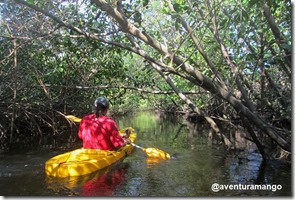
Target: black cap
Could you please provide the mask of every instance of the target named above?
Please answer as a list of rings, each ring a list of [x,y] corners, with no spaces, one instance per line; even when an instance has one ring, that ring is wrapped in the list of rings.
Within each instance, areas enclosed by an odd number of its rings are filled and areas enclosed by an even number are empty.
[[[109,103],[107,99],[103,97],[99,97],[95,100],[94,105],[95,107],[99,107],[97,106],[102,105],[103,107],[107,107],[108,108],[109,107]]]

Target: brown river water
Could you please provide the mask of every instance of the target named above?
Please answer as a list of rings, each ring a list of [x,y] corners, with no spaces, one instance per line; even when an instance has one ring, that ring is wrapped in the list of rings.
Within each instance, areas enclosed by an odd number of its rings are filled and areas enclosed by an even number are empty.
[[[175,159],[167,160],[162,160],[147,158],[144,152],[138,149],[122,161],[108,168],[89,175],[69,178],[58,178],[46,177],[44,170],[44,162],[54,156],[79,147],[80,142],[68,148],[59,148],[7,155],[0,155],[0,196],[101,196],[124,197],[213,197],[236,196],[260,196],[268,197],[292,195],[292,181],[291,164],[274,160],[264,163],[260,155],[251,144],[247,144],[247,149],[228,153],[217,143],[212,142],[208,137],[210,130],[204,127],[193,127],[182,125],[182,121],[174,117],[164,117],[152,112],[139,112],[132,116],[116,118],[119,128],[132,126],[138,134],[137,144],[143,147],[154,147],[175,155]]]

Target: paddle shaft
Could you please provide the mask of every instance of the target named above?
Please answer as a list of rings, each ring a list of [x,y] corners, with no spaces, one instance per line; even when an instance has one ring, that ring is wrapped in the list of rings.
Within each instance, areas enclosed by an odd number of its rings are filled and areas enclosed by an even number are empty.
[[[131,145],[142,150],[144,150],[144,148],[131,142],[130,145]]]

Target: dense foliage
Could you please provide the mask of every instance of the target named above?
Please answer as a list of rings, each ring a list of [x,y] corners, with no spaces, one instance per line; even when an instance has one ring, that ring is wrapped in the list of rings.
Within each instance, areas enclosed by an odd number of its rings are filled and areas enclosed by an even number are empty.
[[[132,0],[128,1],[98,0],[88,1],[82,0],[54,1],[14,0],[1,3],[0,55],[1,107],[3,121],[0,127],[2,138],[13,143],[22,127],[13,125],[26,115],[31,120],[42,113],[48,116],[40,119],[55,131],[59,132],[50,120],[55,121],[55,117],[64,113],[73,113],[80,116],[91,111],[92,100],[99,95],[108,96],[115,111],[123,111],[141,107],[166,107],[171,104],[181,110],[189,111],[205,118],[220,138],[229,148],[231,143],[218,127],[214,119],[218,118],[224,121],[236,120],[251,133],[251,137],[263,155],[265,150],[261,141],[266,135],[284,150],[290,151],[291,125],[291,1],[247,0],[212,0],[193,1],[175,0]],[[42,131],[31,127],[31,131],[40,135]]]

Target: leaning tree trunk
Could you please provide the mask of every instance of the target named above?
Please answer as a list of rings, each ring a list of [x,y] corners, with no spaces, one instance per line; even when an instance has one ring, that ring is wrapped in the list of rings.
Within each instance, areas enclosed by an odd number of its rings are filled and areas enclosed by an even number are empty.
[[[285,54],[284,58],[287,65],[290,69],[292,68],[291,57],[291,52],[288,48],[284,47],[289,45],[288,44],[286,40],[283,36],[275,22],[273,15],[271,13],[270,8],[267,2],[265,1],[264,0],[263,10],[264,16],[265,16],[268,23],[276,40],[276,42],[281,49],[285,52]]]

